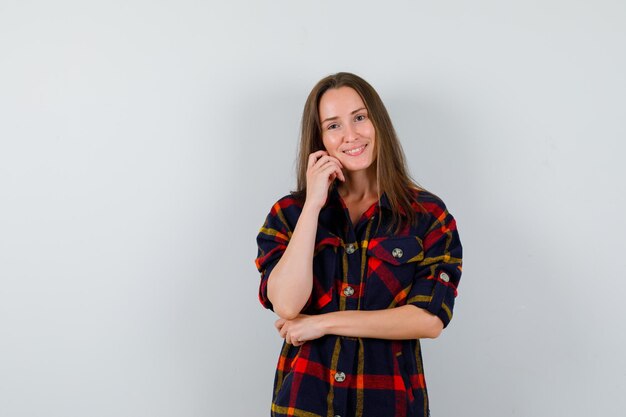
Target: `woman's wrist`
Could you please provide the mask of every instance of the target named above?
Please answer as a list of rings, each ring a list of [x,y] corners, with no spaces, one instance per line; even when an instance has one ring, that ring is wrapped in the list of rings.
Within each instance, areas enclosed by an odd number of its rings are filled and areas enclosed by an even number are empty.
[[[319,205],[306,201],[305,202],[302,211],[301,215],[311,215],[317,217],[322,209],[323,205]]]
[[[332,332],[333,324],[333,320],[335,312],[321,314],[316,316],[318,321],[317,325],[322,334],[325,335],[333,334]]]

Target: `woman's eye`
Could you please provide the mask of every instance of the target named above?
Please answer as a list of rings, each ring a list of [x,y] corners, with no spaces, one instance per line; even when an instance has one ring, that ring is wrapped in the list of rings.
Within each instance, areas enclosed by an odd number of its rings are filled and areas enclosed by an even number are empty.
[[[329,125],[328,125],[327,129],[329,130],[336,129],[338,126],[338,124],[334,123]]]
[[[366,119],[366,116],[361,114],[362,115],[357,115],[355,118],[356,121],[361,121]]]

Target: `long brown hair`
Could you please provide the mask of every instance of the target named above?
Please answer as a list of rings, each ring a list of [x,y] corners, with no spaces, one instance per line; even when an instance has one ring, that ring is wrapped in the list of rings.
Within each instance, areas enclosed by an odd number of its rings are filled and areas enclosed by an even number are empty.
[[[364,103],[375,130],[376,140],[376,158],[375,162],[379,199],[381,194],[385,192],[392,209],[392,223],[395,227],[396,233],[405,223],[412,224],[416,222],[415,208],[410,204],[415,201],[415,191],[423,189],[409,176],[405,156],[388,113],[379,95],[369,83],[355,74],[344,72],[339,72],[322,79],[314,86],[305,103],[301,125],[301,134],[297,167],[297,190],[293,192],[296,197],[304,199],[306,195],[306,175],[308,158],[311,153],[325,149],[323,144],[319,113],[319,103],[322,96],[327,90],[343,87],[349,87],[355,90],[360,96]]]

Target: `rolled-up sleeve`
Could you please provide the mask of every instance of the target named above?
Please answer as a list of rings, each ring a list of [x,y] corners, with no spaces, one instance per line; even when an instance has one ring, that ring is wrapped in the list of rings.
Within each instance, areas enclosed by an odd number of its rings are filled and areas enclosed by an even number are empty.
[[[434,219],[428,229],[423,241],[424,258],[418,265],[413,285],[407,299],[407,303],[424,309],[439,317],[446,328],[453,315],[454,302],[457,295],[457,290],[462,270],[462,248],[455,220],[442,202],[438,202],[432,213]]]
[[[280,259],[286,248],[291,234],[290,230],[283,215],[279,201],[272,208],[258,234],[256,239],[258,248],[258,253],[254,263],[261,274],[261,280],[259,288],[259,300],[264,307],[273,311],[273,307],[267,296],[267,283],[271,272]]]

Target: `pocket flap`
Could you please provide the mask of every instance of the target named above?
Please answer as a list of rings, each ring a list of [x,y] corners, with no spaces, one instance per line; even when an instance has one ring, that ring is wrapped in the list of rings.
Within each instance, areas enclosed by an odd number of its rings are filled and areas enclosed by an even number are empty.
[[[315,246],[315,252],[317,252],[326,246],[338,247],[342,246],[342,240],[336,235],[324,228],[320,227],[317,231],[316,235]]]
[[[406,237],[381,237],[370,239],[367,250],[368,255],[373,256],[385,262],[395,265],[399,265],[410,262],[422,261],[424,257],[421,239],[415,236],[410,236]]]

